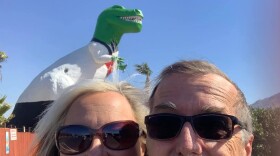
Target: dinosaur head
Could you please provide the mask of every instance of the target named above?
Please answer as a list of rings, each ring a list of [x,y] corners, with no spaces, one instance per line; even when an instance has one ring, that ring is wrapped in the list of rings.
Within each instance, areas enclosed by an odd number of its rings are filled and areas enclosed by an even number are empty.
[[[115,5],[111,7],[106,9],[99,15],[95,30],[94,37],[95,38],[104,42],[108,44],[112,42],[118,44],[120,40],[122,35],[125,33],[131,33],[140,32],[142,28],[142,23],[143,15],[141,11],[142,10],[134,9],[127,9],[123,7],[118,5]]]
[[[111,26],[113,30],[114,29],[120,32],[121,33],[140,32],[142,28],[142,21],[143,15],[141,11],[141,10],[136,9],[132,9],[130,10],[118,5],[115,5],[105,10],[99,15],[98,20],[98,24],[105,24]]]

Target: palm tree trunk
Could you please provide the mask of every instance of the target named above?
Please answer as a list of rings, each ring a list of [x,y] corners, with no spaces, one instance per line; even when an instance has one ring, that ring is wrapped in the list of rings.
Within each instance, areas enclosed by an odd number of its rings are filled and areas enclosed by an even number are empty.
[[[151,84],[150,80],[150,76],[148,75],[146,75],[146,78],[144,90],[146,91],[147,95],[150,95],[150,82]]]

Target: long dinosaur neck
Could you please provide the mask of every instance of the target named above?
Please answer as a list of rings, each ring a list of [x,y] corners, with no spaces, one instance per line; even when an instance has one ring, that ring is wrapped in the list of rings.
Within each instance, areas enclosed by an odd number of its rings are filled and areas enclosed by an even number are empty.
[[[111,27],[113,26],[105,25],[97,25],[95,31],[93,38],[95,38],[101,41],[107,43],[105,44],[109,44],[113,43],[117,46],[119,43],[123,34],[123,33],[113,28]]]

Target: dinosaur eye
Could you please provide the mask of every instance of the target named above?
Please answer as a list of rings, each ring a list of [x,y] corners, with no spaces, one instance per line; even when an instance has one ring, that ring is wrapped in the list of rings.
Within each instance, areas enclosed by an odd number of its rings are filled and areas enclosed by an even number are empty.
[[[65,68],[64,71],[64,73],[67,73],[68,72],[68,68]]]
[[[126,9],[122,6],[118,5],[115,5],[111,8],[122,9]]]

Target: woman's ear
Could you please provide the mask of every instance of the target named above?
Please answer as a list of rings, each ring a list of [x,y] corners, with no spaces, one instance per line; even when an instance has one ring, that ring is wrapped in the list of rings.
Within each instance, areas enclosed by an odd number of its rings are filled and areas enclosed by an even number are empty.
[[[140,151],[141,152],[141,156],[147,156],[147,152],[146,143],[143,143],[145,142],[141,140]],[[143,137],[143,139],[144,139],[144,138]]]
[[[140,148],[141,156],[149,156],[147,154],[146,139],[146,134],[144,131],[140,137]]]

